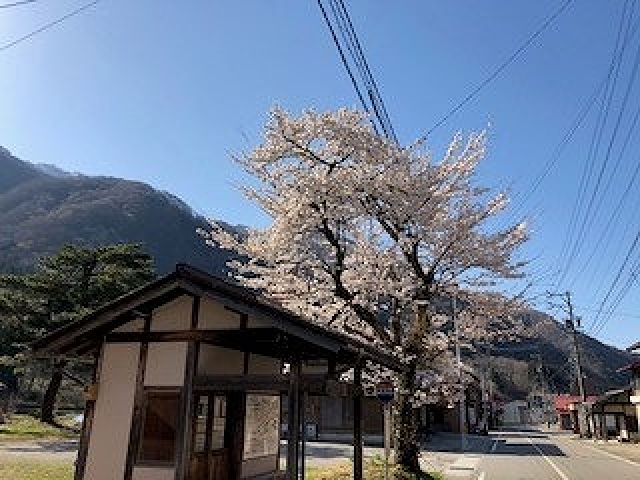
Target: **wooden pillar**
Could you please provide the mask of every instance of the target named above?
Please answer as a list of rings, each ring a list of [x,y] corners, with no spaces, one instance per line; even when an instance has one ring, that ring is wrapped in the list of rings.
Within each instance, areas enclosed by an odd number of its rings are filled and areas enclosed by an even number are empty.
[[[227,476],[228,480],[236,480],[241,478],[243,457],[244,437],[246,414],[246,392],[230,392],[227,396],[227,420],[230,424],[226,432],[228,436],[225,443],[231,447]]]
[[[306,391],[303,391],[300,396],[301,399],[300,404],[301,419],[300,422],[302,427],[302,431],[300,453],[300,473],[303,479],[305,476],[305,467],[306,445],[306,426],[307,418],[306,413],[308,396]]]
[[[363,440],[362,417],[362,368],[359,362],[354,366],[353,397],[353,438],[354,452],[353,475],[354,480],[362,480],[363,476]]]
[[[86,464],[86,460],[88,452],[89,440],[91,433],[95,410],[96,400],[95,396],[100,372],[103,349],[101,345],[96,354],[92,376],[92,384],[86,392],[88,397],[85,404],[82,428],[74,474],[74,480],[82,480],[84,477],[84,472]]]
[[[188,341],[187,348],[183,386],[181,391],[180,408],[181,413],[177,423],[177,440],[176,444],[178,449],[176,457],[177,462],[176,469],[176,480],[183,480],[189,478],[189,470],[192,440],[192,435],[194,404],[193,384],[197,366],[197,362],[199,343],[195,341]],[[200,306],[200,297],[194,297],[192,302],[191,323],[191,330],[197,330]]]
[[[288,400],[288,430],[287,461],[287,480],[298,480],[299,476],[299,462],[300,426],[300,411],[299,406],[301,363],[298,359],[290,361]]]
[[[124,480],[131,480],[134,466],[138,452],[142,431],[143,414],[145,397],[144,394],[144,380],[146,369],[149,342],[145,339],[141,344],[136,377],[136,386],[134,396],[134,401],[127,453],[125,467]],[[144,324],[143,331],[146,336],[150,332],[151,320],[151,314],[144,316]]]

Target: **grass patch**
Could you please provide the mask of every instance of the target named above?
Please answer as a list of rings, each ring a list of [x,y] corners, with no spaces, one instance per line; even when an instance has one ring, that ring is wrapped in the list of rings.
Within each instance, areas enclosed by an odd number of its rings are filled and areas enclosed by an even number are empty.
[[[306,472],[306,480],[348,480],[352,478],[353,466],[351,462],[347,462],[327,467],[307,467]],[[381,457],[377,456],[366,461],[364,465],[363,478],[366,480],[384,480],[385,466],[384,460]],[[395,465],[390,465],[390,478],[394,479],[409,480],[442,480],[445,478],[438,472],[433,472],[425,473],[418,477],[404,473]]]
[[[17,460],[3,458],[0,464],[0,480],[72,480],[74,467],[72,462],[52,461],[26,460],[22,458]]]
[[[0,441],[46,440],[65,439],[73,439],[78,437],[79,431],[72,429],[78,425],[73,425],[70,417],[61,417],[57,420],[67,428],[61,428],[40,422],[38,419],[30,415],[22,415],[16,414],[11,416],[10,420],[4,424],[0,424]]]

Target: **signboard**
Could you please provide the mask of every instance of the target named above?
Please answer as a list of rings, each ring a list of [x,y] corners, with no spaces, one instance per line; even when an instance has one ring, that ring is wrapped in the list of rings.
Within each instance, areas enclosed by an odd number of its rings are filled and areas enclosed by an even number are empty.
[[[246,409],[244,443],[243,459],[247,459],[277,454],[279,443],[280,401],[280,396],[268,395],[247,394],[246,399]]]
[[[393,401],[395,394],[395,390],[393,382],[389,381],[381,381],[376,384],[375,393],[376,391],[376,397],[381,401],[385,403]]]

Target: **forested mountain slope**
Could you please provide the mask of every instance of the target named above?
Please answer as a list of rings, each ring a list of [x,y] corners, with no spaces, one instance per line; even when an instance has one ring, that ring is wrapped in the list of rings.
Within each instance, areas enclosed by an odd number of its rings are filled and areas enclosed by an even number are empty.
[[[181,201],[168,193],[159,191],[143,183],[114,178],[73,175],[49,175],[32,165],[18,159],[3,148],[0,152],[0,271],[24,271],[29,269],[39,257],[53,253],[67,242],[92,246],[119,243],[140,242],[155,259],[157,271],[162,274],[170,271],[177,262],[186,262],[215,273],[226,272],[225,262],[229,256],[228,252],[208,247],[197,233],[197,227],[206,227],[206,219],[196,215]]]
[[[0,147],[0,272],[19,272],[29,270],[40,256],[55,253],[63,244],[72,243],[90,246],[138,242],[154,257],[158,273],[162,274],[172,270],[177,262],[189,263],[213,273],[226,273],[225,263],[231,256],[230,252],[206,246],[196,229],[207,225],[205,219],[193,213],[189,207],[173,195],[159,191],[143,183],[116,178],[92,177],[75,174],[66,175],[55,167],[45,168],[22,161]],[[571,357],[569,336],[562,325],[546,315],[531,311],[527,321],[536,326],[534,337],[518,343],[495,345],[491,355],[492,375],[498,389],[509,397],[525,397],[535,380],[533,355],[540,354],[550,389],[565,392],[573,388],[573,371],[569,363]],[[580,335],[588,392],[599,392],[625,383],[626,376],[615,371],[630,360],[628,354],[584,335]],[[468,356],[475,363],[486,361],[477,352]]]

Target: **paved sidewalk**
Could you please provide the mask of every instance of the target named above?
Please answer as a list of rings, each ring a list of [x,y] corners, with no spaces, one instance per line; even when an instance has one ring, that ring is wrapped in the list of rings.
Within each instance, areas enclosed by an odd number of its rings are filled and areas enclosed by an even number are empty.
[[[543,426],[541,430],[550,434],[572,441],[580,442],[586,446],[596,448],[603,451],[635,463],[640,466],[640,443],[636,444],[628,442],[620,442],[616,440],[610,440],[606,441],[597,439],[582,438],[570,431],[559,430],[556,425],[549,428]]]
[[[467,435],[467,445],[464,451],[461,450],[460,435],[451,433],[439,433],[430,437],[422,446],[420,458],[421,467],[426,471],[441,472],[448,478],[462,479],[473,478],[476,468],[482,457],[491,447],[492,441],[491,437],[472,435]],[[347,443],[329,442],[306,442],[306,464],[310,466],[322,467],[341,463],[353,459],[353,446]],[[366,446],[364,450],[365,459],[375,456],[383,456],[384,452],[383,448]],[[284,468],[286,459],[286,441],[282,441],[280,453],[281,468]]]
[[[42,440],[34,441],[30,440],[28,441],[0,442],[0,462],[18,459],[23,459],[27,456],[31,457],[36,456],[39,460],[48,461],[74,461],[77,454],[78,442],[75,440]]]
[[[492,437],[473,435],[466,435],[466,445],[463,450],[460,434],[442,432],[432,436],[423,445],[420,461],[422,470],[442,472],[447,479],[470,479],[475,478],[478,466],[484,454],[490,450],[492,443]]]
[[[635,463],[640,467],[640,444],[636,444],[627,442],[620,442],[613,440],[606,441],[602,440],[584,439],[574,436],[570,440],[578,441],[589,447],[596,448],[608,453]]]

